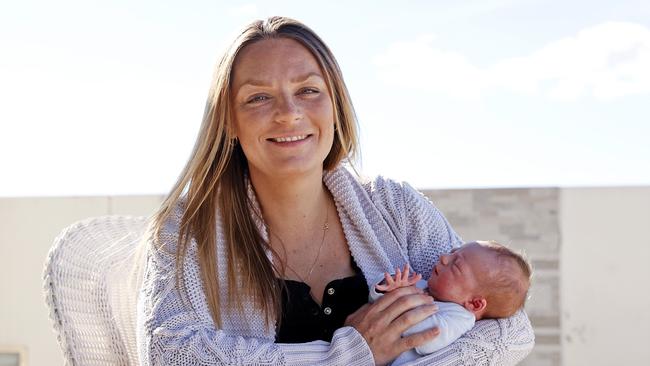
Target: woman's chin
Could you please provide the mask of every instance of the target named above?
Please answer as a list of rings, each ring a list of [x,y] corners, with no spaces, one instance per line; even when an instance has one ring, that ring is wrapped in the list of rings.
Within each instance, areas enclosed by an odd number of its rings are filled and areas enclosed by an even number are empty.
[[[282,164],[276,164],[273,168],[265,169],[262,174],[270,178],[277,179],[300,178],[312,176],[320,176],[323,172],[323,167],[322,163],[305,164],[294,162],[286,162]],[[251,173],[254,174],[253,172],[254,168],[251,168]]]

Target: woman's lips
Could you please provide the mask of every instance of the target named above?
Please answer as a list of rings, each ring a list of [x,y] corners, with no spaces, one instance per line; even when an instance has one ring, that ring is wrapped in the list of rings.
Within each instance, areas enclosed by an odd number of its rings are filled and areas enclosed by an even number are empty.
[[[271,138],[267,139],[274,142],[283,143],[299,141],[303,140],[307,138],[312,135],[307,134],[304,134],[300,135],[295,135],[279,137]]]
[[[287,147],[291,147],[299,145],[304,143],[312,137],[311,133],[306,135],[297,135],[272,138],[266,140],[270,142],[276,146]]]

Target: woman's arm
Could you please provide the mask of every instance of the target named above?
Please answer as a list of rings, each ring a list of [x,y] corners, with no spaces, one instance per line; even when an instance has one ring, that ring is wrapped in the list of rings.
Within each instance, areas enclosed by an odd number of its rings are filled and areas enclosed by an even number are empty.
[[[432,354],[421,358],[408,365],[483,365],[487,364],[494,365],[515,365],[525,358],[532,350],[534,343],[534,337],[531,325],[526,315],[522,310],[511,317],[497,320],[491,319],[481,320],[468,332],[449,346]]]
[[[442,214],[427,198],[407,184],[400,184],[392,181],[381,179],[374,183],[373,199],[384,211],[385,215],[389,215],[390,224],[407,252],[411,266],[415,271],[428,277],[431,269],[441,255],[462,244],[460,237],[456,234]],[[448,347],[418,360],[413,364],[440,365],[467,365],[484,364],[513,365],[527,356],[533,348],[534,338],[532,327],[525,312],[520,311],[510,318],[495,320],[482,320],[476,323],[475,327]]]
[[[236,336],[215,327],[208,311],[203,306],[197,306],[197,300],[204,296],[198,278],[185,278],[189,297],[182,298],[175,282],[175,259],[173,255],[160,250],[149,249],[144,281],[140,294],[138,309],[138,341],[140,364],[145,365],[338,365],[368,365],[373,363],[373,356],[363,337],[353,327],[344,327],[335,332],[331,343],[320,341],[302,344],[277,344],[260,334],[259,338]],[[191,258],[197,252],[194,244],[188,248],[187,258]],[[191,266],[196,264],[191,260],[186,265]]]

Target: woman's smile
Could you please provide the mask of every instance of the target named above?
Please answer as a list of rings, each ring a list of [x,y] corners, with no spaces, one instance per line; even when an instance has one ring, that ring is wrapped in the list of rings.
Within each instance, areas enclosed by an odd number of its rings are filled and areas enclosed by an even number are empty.
[[[276,137],[267,139],[267,140],[276,144],[280,146],[296,146],[303,142],[304,142],[312,136],[311,134],[303,134],[301,135],[295,135],[280,137]]]

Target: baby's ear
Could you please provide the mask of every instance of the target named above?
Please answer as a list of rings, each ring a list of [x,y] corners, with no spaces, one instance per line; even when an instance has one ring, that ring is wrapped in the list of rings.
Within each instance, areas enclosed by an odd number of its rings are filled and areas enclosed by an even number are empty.
[[[471,312],[475,314],[480,316],[481,315],[485,312],[487,305],[487,301],[485,298],[481,297],[477,297],[467,301],[464,303],[464,307]]]

